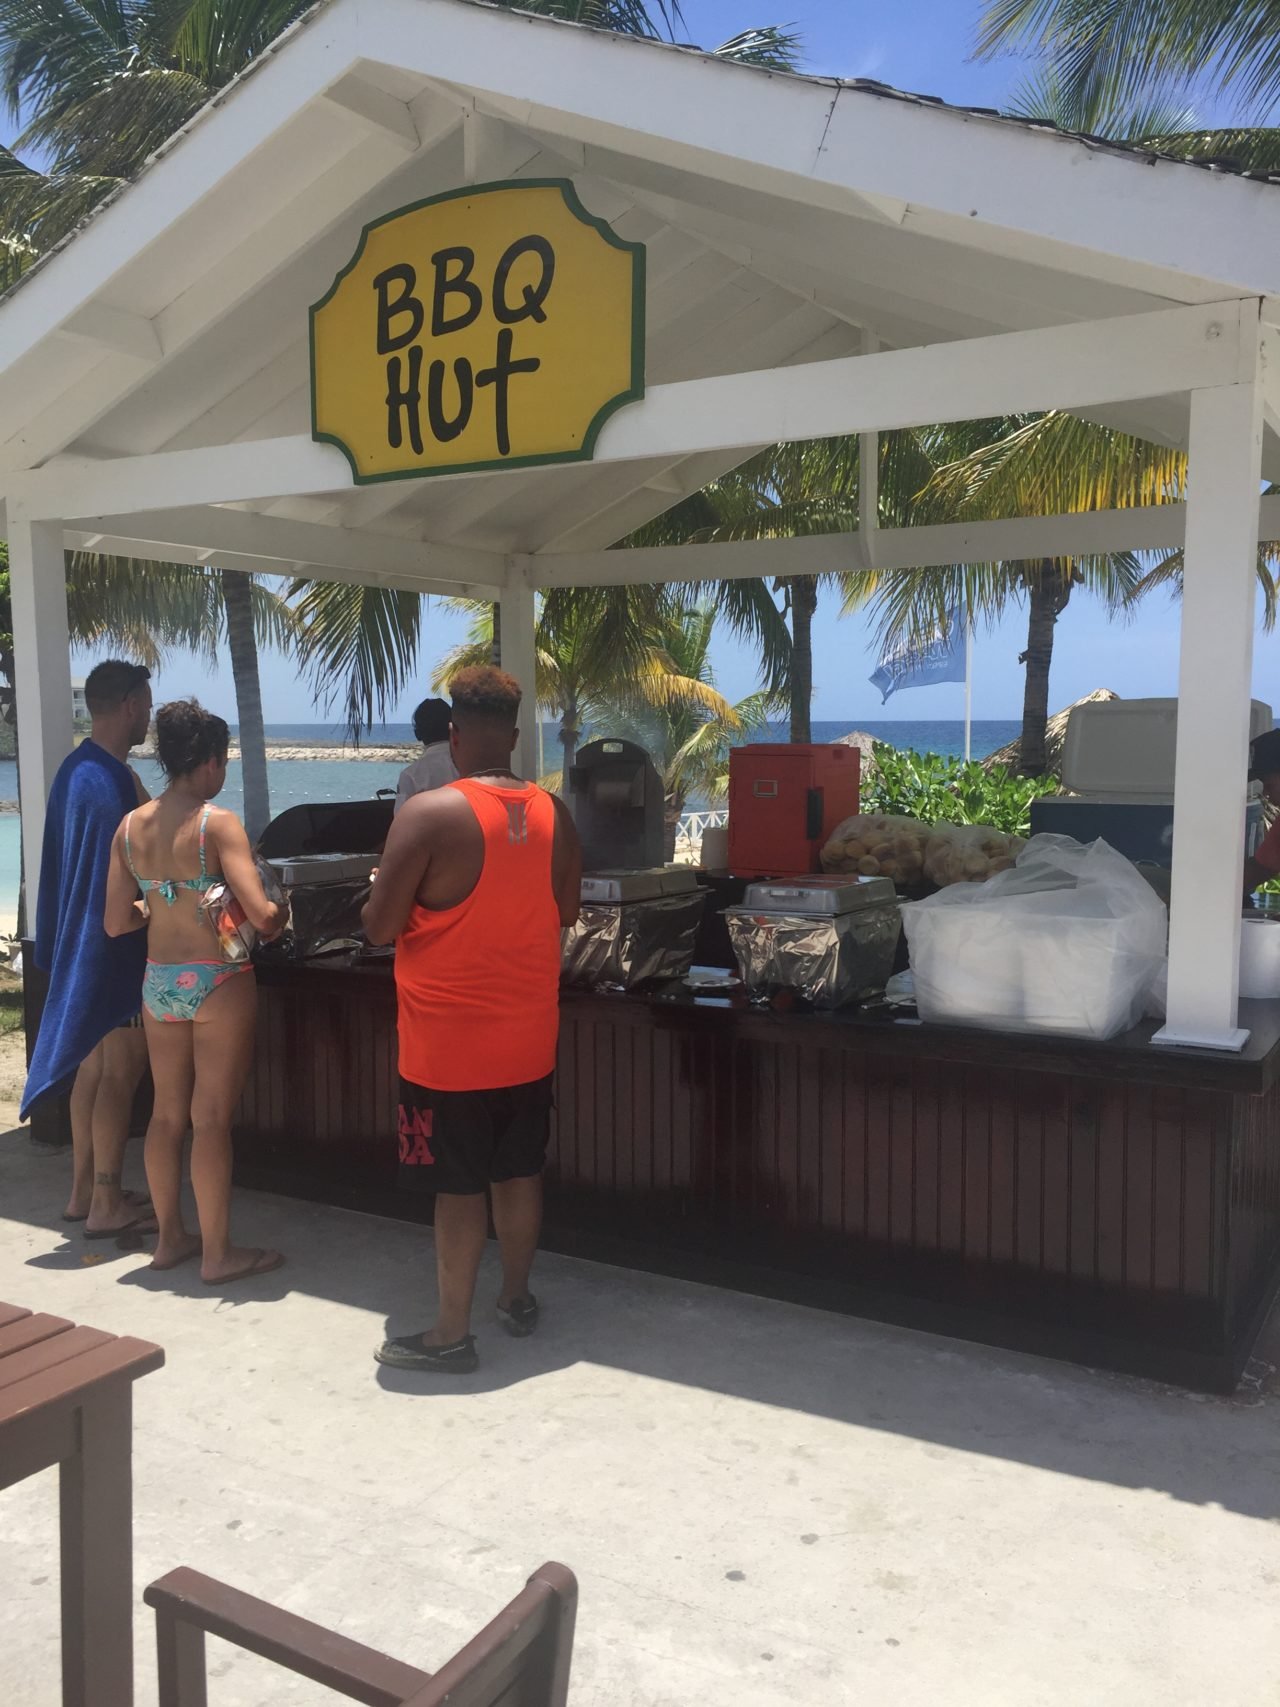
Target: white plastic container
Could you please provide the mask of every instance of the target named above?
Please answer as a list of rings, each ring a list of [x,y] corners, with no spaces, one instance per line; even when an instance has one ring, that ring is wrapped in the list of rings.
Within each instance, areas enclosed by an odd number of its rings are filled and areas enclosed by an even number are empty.
[[[1259,916],[1245,918],[1242,922],[1240,958],[1239,993],[1243,998],[1280,999],[1280,921]]]
[[[1064,792],[1092,801],[1169,802],[1173,800],[1178,701],[1170,697],[1087,703],[1073,709],[1068,722],[1061,767],[1062,785]],[[1251,700],[1249,740],[1274,727],[1271,706]]]
[[[701,842],[700,867],[708,871],[724,871],[728,869],[728,826],[708,826],[703,832]]]

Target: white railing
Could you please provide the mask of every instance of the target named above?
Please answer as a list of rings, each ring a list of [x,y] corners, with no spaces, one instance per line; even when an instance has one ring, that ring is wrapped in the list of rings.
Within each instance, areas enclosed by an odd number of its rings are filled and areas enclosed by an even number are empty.
[[[677,837],[686,836],[693,840],[700,842],[703,832],[708,828],[722,827],[727,823],[728,815],[727,809],[687,812],[681,816],[677,828]]]
[[[675,858],[678,863],[696,864],[700,858],[702,839],[705,830],[725,826],[728,816],[727,809],[685,812],[678,821],[675,844]]]

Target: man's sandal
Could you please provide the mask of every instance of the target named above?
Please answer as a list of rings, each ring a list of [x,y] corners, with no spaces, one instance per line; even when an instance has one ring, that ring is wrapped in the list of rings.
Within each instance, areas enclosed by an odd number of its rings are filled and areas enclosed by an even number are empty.
[[[523,1298],[515,1300],[508,1306],[498,1304],[496,1308],[498,1320],[512,1337],[520,1338],[532,1336],[538,1324],[540,1309],[537,1301],[532,1293],[527,1293]]]
[[[436,1346],[425,1344],[421,1333],[387,1340],[374,1354],[376,1361],[387,1366],[407,1371],[451,1375],[465,1375],[475,1372],[479,1363],[474,1336],[469,1335],[448,1345]]]

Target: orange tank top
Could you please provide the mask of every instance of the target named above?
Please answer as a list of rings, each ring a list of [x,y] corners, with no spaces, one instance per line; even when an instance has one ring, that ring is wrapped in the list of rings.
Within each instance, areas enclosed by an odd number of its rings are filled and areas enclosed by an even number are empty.
[[[481,873],[472,893],[454,908],[431,910],[415,904],[396,945],[400,1073],[423,1087],[446,1091],[484,1090],[531,1083],[554,1071],[558,1036],[561,926],[551,873],[556,811],[550,796],[533,784],[498,785],[466,777],[448,785],[464,794],[482,829],[484,845]]]

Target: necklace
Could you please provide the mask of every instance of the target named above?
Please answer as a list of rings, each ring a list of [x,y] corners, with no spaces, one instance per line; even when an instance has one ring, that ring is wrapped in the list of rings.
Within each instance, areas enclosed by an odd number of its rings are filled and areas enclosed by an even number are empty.
[[[468,773],[471,779],[494,776],[510,777],[514,781],[518,782],[521,780],[508,767],[494,766]]]

